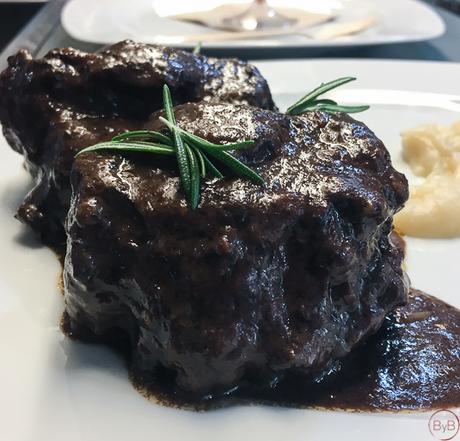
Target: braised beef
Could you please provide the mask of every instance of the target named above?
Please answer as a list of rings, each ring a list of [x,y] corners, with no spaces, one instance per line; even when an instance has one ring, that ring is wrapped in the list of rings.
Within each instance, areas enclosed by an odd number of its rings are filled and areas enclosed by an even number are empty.
[[[231,175],[222,180],[205,181],[198,210],[191,210],[185,202],[174,160],[142,154],[85,153],[75,160],[71,177],[73,192],[67,224],[68,241],[64,275],[68,333],[77,337],[88,334],[101,339],[117,330],[128,336],[131,348],[131,369],[134,377],[147,386],[165,382],[170,397],[182,396],[194,402],[230,395],[244,382],[270,389],[289,374],[308,379],[320,377],[336,360],[345,356],[380,328],[387,313],[406,301],[408,287],[401,265],[403,252],[391,242],[392,218],[408,197],[407,180],[392,168],[389,154],[380,140],[365,125],[344,114],[309,113],[299,118],[242,105],[194,103],[176,107],[178,125],[204,138],[218,142],[235,142],[253,138],[254,146],[234,154],[261,174],[267,183],[262,187]],[[105,139],[105,126],[97,119],[94,127],[80,131],[79,146]],[[155,130],[166,130],[155,114],[144,126]],[[117,129],[131,128],[122,120],[117,120]]]

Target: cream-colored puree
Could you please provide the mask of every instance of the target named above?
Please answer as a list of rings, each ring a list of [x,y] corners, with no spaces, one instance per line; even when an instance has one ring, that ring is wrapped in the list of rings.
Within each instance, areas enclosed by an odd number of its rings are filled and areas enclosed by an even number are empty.
[[[444,238],[460,236],[460,121],[449,126],[431,125],[425,125],[406,131],[402,134],[403,156],[415,175],[425,178],[421,185],[410,187],[410,197],[404,209],[395,216],[395,224],[398,231],[406,235],[421,237]]]

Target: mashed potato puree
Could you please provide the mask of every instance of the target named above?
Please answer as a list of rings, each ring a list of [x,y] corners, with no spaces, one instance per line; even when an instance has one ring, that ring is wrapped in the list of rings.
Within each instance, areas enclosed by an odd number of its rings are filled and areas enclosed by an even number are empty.
[[[418,127],[402,133],[403,156],[415,175],[425,178],[421,185],[415,186],[410,186],[410,197],[404,209],[394,217],[397,231],[407,235],[421,237],[446,238],[460,236],[460,121],[449,126],[444,126],[431,124]]]

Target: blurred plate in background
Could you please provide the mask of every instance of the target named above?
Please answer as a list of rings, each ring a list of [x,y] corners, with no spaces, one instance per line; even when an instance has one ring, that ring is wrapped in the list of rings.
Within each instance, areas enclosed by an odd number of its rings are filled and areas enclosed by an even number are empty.
[[[133,1],[119,0],[72,0],[64,7],[61,19],[64,29],[74,38],[80,41],[103,44],[110,44],[127,38],[144,42],[168,45],[185,48],[193,48],[197,42],[185,41],[187,36],[206,33],[213,33],[217,31],[204,26],[168,19],[167,16],[199,10],[208,10],[225,2],[216,0],[203,0],[199,2],[187,2],[175,0],[137,0]],[[203,39],[204,45],[209,48],[309,47],[330,47],[409,42],[432,39],[443,34],[445,30],[444,22],[433,9],[425,4],[415,0],[324,0],[320,2],[312,0],[273,0],[269,3],[276,6],[299,8],[318,13],[330,13],[336,15],[338,23],[373,16],[377,21],[376,25],[359,34],[328,40],[316,40],[300,35],[288,35],[258,39],[237,40],[221,42],[207,42]],[[247,3],[247,0],[228,0],[232,3]]]

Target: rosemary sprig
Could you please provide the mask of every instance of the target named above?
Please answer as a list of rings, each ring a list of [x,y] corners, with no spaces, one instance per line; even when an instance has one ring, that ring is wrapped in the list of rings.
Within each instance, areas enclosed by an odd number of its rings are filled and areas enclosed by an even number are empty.
[[[187,201],[193,210],[199,205],[201,179],[209,175],[219,179],[225,177],[212,161],[218,161],[224,164],[236,174],[257,184],[264,184],[263,178],[253,170],[231,155],[228,151],[243,149],[253,145],[255,141],[244,141],[236,143],[222,144],[215,144],[184,130],[177,125],[170,92],[168,87],[164,84],[163,97],[165,118],[159,118],[169,130],[168,134],[152,131],[144,130],[125,132],[114,136],[110,141],[99,143],[81,150],[76,156],[86,152],[103,151],[117,151],[121,153],[138,152],[170,156],[175,156],[178,164],[180,179]]]
[[[318,99],[318,97],[331,90],[355,80],[357,79],[353,77],[344,77],[326,83],[322,83],[321,85],[310,92],[287,109],[286,113],[292,115],[298,115],[309,111],[320,110],[331,113],[338,112],[355,113],[364,111],[370,108],[366,105],[350,106],[340,105],[336,102],[330,99]]]

